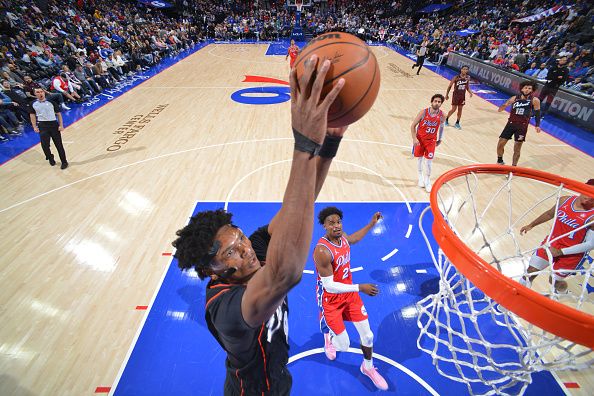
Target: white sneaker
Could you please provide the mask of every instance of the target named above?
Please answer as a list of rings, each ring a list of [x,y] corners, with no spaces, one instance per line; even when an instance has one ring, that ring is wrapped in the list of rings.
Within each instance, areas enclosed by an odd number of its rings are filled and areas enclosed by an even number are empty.
[[[419,175],[418,182],[418,187],[423,188],[425,187],[425,183],[424,179],[422,175]]]
[[[427,193],[429,193],[431,192],[432,184],[429,178],[426,178],[425,180],[425,184],[424,186]]]
[[[62,109],[66,110],[70,110],[70,107],[66,106],[65,102],[64,104],[63,102],[61,106],[62,108]]]

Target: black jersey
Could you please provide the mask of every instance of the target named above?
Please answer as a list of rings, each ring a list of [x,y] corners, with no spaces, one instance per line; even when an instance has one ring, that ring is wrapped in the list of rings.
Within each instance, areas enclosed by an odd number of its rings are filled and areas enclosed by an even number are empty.
[[[524,100],[521,95],[516,95],[515,101],[512,103],[512,107],[510,113],[509,122],[516,124],[529,124],[532,113],[532,97],[530,96]]]
[[[225,395],[247,396],[252,395],[289,395],[292,380],[287,368],[288,356],[288,303],[286,298],[267,322],[255,328],[250,327],[245,321],[241,312],[241,301],[247,286],[227,284],[221,281],[210,281],[207,287],[206,294],[206,322],[210,331],[218,342],[227,353],[226,366]],[[262,227],[258,231],[269,236],[266,228]]]

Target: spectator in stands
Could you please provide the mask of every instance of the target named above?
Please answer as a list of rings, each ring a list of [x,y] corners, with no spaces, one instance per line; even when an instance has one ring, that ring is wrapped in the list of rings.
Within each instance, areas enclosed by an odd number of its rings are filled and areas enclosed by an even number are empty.
[[[77,63],[74,73],[76,77],[91,95],[97,94],[101,92],[101,88],[97,84],[92,76],[87,74],[87,72],[83,66]]]
[[[61,94],[67,99],[73,102],[81,102],[81,97],[76,91],[73,84],[69,81],[65,73],[61,72],[63,73],[57,75],[52,78],[51,86],[51,90]]]
[[[567,61],[567,57],[562,56],[557,61],[557,65],[553,66],[548,72],[546,78],[546,82],[540,94],[539,98],[541,102],[541,112],[542,116],[545,116],[558,90],[563,84],[567,82],[569,75],[569,71],[566,65]]]
[[[8,81],[4,80],[2,83],[3,93],[14,103],[13,110],[20,120],[21,122],[26,123],[29,121],[29,113],[28,111],[29,101],[25,92],[21,88],[17,87],[12,87]]]
[[[1,92],[0,93],[0,125],[2,128],[2,132],[7,135],[19,135],[22,128],[22,125],[14,114],[11,109],[14,108],[14,104],[10,98]]]
[[[505,65],[506,63],[506,62],[502,55],[498,54],[497,53],[496,58],[493,62],[496,66],[501,66],[501,67]]]
[[[540,80],[546,80],[549,71],[547,68],[547,67],[546,63],[541,63],[541,64],[538,70],[533,76],[534,77]]]
[[[580,66],[575,66],[572,61],[568,66],[570,70],[569,75],[571,79],[574,79],[585,76],[588,72],[590,68],[590,63],[588,60],[584,60],[581,64]]]
[[[63,95],[59,93],[55,93],[49,92],[37,82],[33,81],[32,76],[26,75],[24,79],[23,89],[29,99],[36,100],[36,96],[34,95],[34,91],[37,87],[43,89],[48,99],[49,100],[57,102],[61,107],[62,109],[66,110],[70,110],[70,107],[66,106]]]
[[[527,69],[524,73],[529,76],[534,76],[537,72],[538,74],[539,68],[537,66],[536,62],[532,62],[529,69]]]

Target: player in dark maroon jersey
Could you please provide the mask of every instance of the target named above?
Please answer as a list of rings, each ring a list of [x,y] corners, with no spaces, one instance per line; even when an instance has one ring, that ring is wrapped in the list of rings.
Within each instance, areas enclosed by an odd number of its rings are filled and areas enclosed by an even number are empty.
[[[545,248],[538,248],[530,260],[527,272],[528,279],[524,276],[519,282],[529,287],[539,271],[552,267],[553,272],[550,279],[558,293],[564,293],[567,289],[565,278],[582,265],[587,253],[594,248],[594,197],[581,194],[577,196],[567,196],[561,197],[558,204],[542,214],[529,224],[521,228],[520,233],[524,234],[533,228],[554,218],[554,223],[550,237],[545,238],[541,245],[545,246],[550,239],[550,259]],[[594,186],[594,179],[589,179],[586,184]]]
[[[471,98],[474,94],[470,89],[470,76],[468,75],[469,67],[465,65],[466,66],[462,66],[460,74],[456,76],[451,80],[446,93],[445,99],[449,101],[449,93],[454,85],[454,89],[452,99],[452,107],[446,117],[445,126],[449,126],[449,118],[457,109],[457,119],[454,128],[461,129],[460,123],[463,107],[465,104],[465,94],[467,90]]]
[[[324,79],[331,65],[329,60],[322,61],[314,54],[306,65],[303,77],[298,81],[294,69],[290,74],[292,126],[295,141],[290,175],[281,208],[265,230],[260,230],[250,240],[231,221],[233,215],[223,210],[199,212],[191,218],[189,224],[177,232],[175,256],[181,269],[194,268],[201,279],[210,278],[206,289],[205,318],[209,331],[226,352],[226,377],[223,391],[215,393],[230,396],[274,395],[286,396],[290,394],[292,379],[287,367],[288,359],[288,304],[285,295],[300,281],[310,248],[313,229],[314,201],[325,180],[329,165],[337,151],[340,140],[346,128],[327,129],[327,112],[345,82],[342,78],[322,101],[321,94]]]
[[[505,164],[503,160],[504,148],[507,143],[513,136],[515,141],[512,165],[516,166],[520,157],[522,145],[525,141],[529,123],[532,115],[534,112],[536,132],[540,134],[540,123],[541,119],[540,112],[540,100],[532,95],[536,89],[536,83],[531,81],[525,81],[520,84],[520,94],[514,96],[507,100],[504,104],[499,107],[498,112],[504,111],[507,106],[511,105],[509,120],[499,138],[497,149],[497,163],[503,165]]]

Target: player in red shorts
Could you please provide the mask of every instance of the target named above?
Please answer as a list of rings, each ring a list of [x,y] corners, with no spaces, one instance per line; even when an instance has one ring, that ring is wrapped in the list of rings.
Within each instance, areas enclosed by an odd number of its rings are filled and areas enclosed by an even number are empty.
[[[426,189],[427,193],[431,191],[431,184],[430,177],[435,149],[442,141],[445,117],[440,108],[445,99],[442,94],[434,94],[431,99],[431,107],[421,110],[411,125],[411,134],[413,142],[413,155],[418,158],[418,186]],[[423,177],[423,156],[426,163],[425,175]]]
[[[583,262],[587,253],[594,248],[594,194],[590,196],[581,194],[577,196],[565,196],[560,198],[558,208],[554,207],[542,214],[529,224],[521,228],[520,233],[524,234],[536,226],[555,218],[550,238],[545,238],[541,245],[545,246],[550,239],[550,251],[552,258],[552,268],[553,272],[550,282],[554,284],[555,290],[561,294],[567,291],[567,283],[564,279],[574,270],[578,269]],[[529,274],[549,268],[550,259],[545,248],[539,248],[531,258],[527,272]],[[538,274],[529,277],[529,279],[523,278],[519,281],[530,288],[533,280]],[[586,184],[594,186],[594,179],[590,179]]]
[[[291,39],[287,54],[285,60],[289,57],[290,57],[290,68],[292,69],[299,53],[299,47],[294,43],[296,42],[292,39]]]
[[[387,390],[388,386],[385,380],[377,371],[373,364],[372,356],[373,348],[373,334],[370,328],[367,312],[359,295],[359,291],[371,296],[377,295],[379,291],[374,284],[353,284],[350,263],[350,245],[359,242],[378,221],[382,217],[380,212],[375,213],[369,223],[362,229],[350,235],[343,233],[342,226],[343,213],[337,207],[327,207],[318,214],[319,223],[327,230],[325,236],[320,239],[314,250],[313,256],[317,272],[317,284],[316,289],[318,306],[320,310],[320,328],[324,336],[324,348],[327,358],[333,361],[336,357],[336,351],[347,351],[351,343],[343,321],[352,321],[359,334],[364,358],[359,370],[371,379],[374,384],[378,389]]]
[[[445,100],[449,100],[449,94],[452,86],[455,86],[452,98],[452,109],[447,113],[445,125],[449,127],[449,118],[457,109],[457,120],[454,127],[461,130],[460,121],[463,108],[465,104],[465,94],[467,90],[472,98],[473,93],[470,89],[470,76],[468,75],[469,67],[465,65],[466,66],[462,66],[460,74],[456,76],[451,80],[446,93]]]

